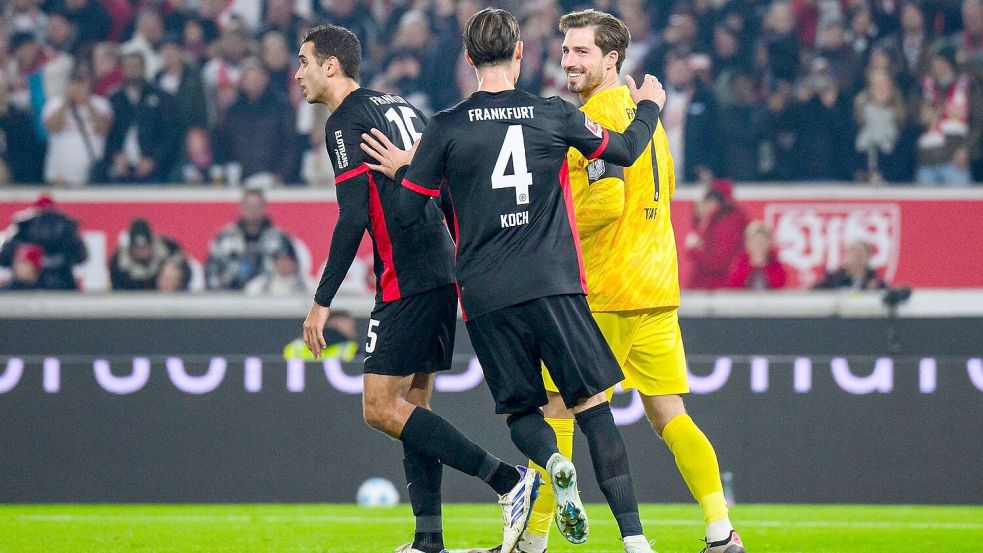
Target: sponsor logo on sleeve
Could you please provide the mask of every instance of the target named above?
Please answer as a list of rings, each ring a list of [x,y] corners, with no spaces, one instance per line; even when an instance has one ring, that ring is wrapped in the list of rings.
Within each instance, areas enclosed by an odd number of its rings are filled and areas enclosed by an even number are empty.
[[[593,134],[599,138],[603,138],[603,128],[599,124],[595,122],[585,115],[585,125],[588,130]]]
[[[347,167],[349,163],[349,161],[344,142],[342,132],[341,130],[337,130],[334,134],[336,145],[334,152],[336,163],[339,169],[343,169]]]

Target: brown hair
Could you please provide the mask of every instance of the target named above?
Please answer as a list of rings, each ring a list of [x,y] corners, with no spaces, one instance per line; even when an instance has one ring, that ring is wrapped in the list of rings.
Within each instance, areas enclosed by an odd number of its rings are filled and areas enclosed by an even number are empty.
[[[610,14],[590,9],[570,13],[560,17],[559,30],[564,33],[571,29],[593,27],[595,44],[599,47],[604,55],[612,51],[616,52],[618,56],[615,69],[619,72],[626,55],[626,51],[631,39],[630,33],[626,25],[619,19]]]
[[[311,42],[314,46],[314,55],[319,64],[329,57],[335,57],[338,61],[345,76],[358,82],[361,57],[361,48],[359,40],[352,32],[345,28],[334,25],[319,25],[307,31],[301,43]]]
[[[518,20],[506,10],[491,8],[486,8],[474,14],[467,22],[464,31],[464,46],[476,68],[484,66],[493,65],[509,61],[513,55],[520,36]]]

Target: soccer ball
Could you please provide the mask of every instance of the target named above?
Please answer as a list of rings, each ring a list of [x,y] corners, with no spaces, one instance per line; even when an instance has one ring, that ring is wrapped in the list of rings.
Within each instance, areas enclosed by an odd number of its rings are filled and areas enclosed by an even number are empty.
[[[377,477],[366,479],[359,487],[356,496],[356,502],[361,507],[391,507],[399,504],[400,498],[398,491],[392,482],[386,479]]]

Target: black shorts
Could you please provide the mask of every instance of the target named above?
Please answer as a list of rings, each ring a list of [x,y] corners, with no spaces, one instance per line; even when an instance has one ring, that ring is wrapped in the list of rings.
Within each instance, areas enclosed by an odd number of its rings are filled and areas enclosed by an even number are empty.
[[[365,351],[364,372],[390,376],[407,376],[416,373],[431,373],[450,369],[452,359],[457,318],[457,296],[455,285],[448,285],[390,302],[377,304],[370,315]]]
[[[567,407],[571,408],[579,401],[602,392],[623,380],[623,373],[592,316],[585,297],[581,295],[559,295],[540,298],[494,311],[467,322],[469,336],[496,404],[496,413],[502,414],[523,412],[545,405],[548,401],[542,378],[541,366],[545,363]]]

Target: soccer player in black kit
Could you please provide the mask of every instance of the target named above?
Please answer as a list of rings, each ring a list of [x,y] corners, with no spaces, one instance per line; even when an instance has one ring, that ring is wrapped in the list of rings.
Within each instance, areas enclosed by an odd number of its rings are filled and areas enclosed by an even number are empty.
[[[299,53],[300,67],[295,74],[309,103],[324,103],[333,111],[326,125],[326,142],[334,168],[340,216],[332,237],[329,257],[304,326],[304,341],[317,359],[325,346],[323,332],[333,299],[354,258],[366,228],[372,237],[377,285],[376,304],[369,323],[363,382],[364,418],[370,426],[404,442],[404,469],[417,526],[413,543],[401,546],[396,553],[439,553],[444,550],[441,524],[440,485],[443,464],[480,478],[497,492],[503,512],[503,539],[510,550],[525,527],[540,481],[538,471],[507,465],[469,440],[448,422],[428,409],[436,371],[450,369],[457,310],[453,271],[454,246],[440,209],[432,203],[425,207],[413,223],[401,228],[395,219],[394,205],[400,186],[385,175],[368,169],[359,146],[361,134],[373,128],[384,129],[386,136],[409,149],[427,122],[425,116],[400,97],[359,87],[360,44],[354,34],[341,27],[324,24],[307,32]]]
[[[597,479],[619,525],[627,553],[653,552],[643,534],[624,445],[604,393],[624,377],[590,312],[566,164],[567,149],[574,146],[590,159],[599,158],[628,167],[646,147],[655,130],[665,94],[657,80],[649,75],[639,90],[629,77],[628,86],[638,106],[635,120],[623,135],[604,130],[571,104],[557,98],[543,99],[515,89],[522,53],[517,20],[505,10],[484,9],[469,19],[464,32],[466,60],[476,68],[480,90],[458,105],[434,116],[422,137],[408,170],[386,156],[395,151],[390,140],[378,134],[366,136],[364,150],[378,161],[371,166],[403,179],[398,211],[401,224],[413,225],[425,214],[446,181],[457,225],[457,280],[468,331],[496,403],[496,411],[506,415],[517,448],[551,473],[558,509],[555,519],[562,534],[576,544],[586,540],[586,518],[576,490],[574,467],[557,450],[555,436],[539,408],[548,402],[539,370],[543,361],[587,439]]]

